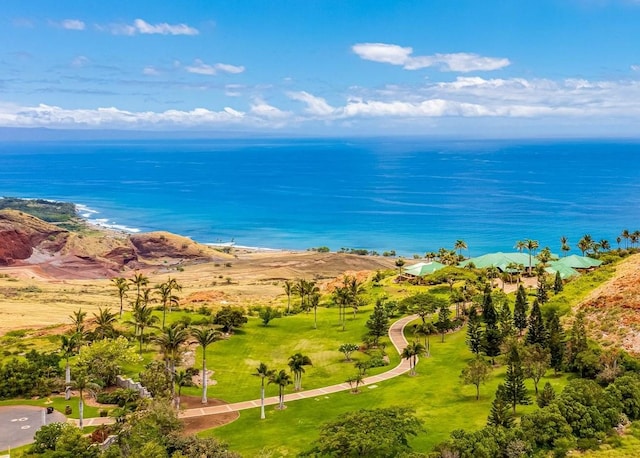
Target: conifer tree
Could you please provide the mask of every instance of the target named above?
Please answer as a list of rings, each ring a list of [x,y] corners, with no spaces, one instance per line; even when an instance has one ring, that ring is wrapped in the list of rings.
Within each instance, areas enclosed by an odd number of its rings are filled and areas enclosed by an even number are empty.
[[[500,346],[502,343],[501,333],[497,327],[497,314],[493,305],[491,294],[491,289],[490,285],[487,285],[484,290],[483,307],[483,319],[485,323],[484,337],[483,339],[482,348],[484,352],[491,360],[492,364],[495,364],[495,357],[500,354]]]
[[[504,302],[501,307],[498,313],[498,325],[500,332],[501,337],[503,340],[513,335],[515,331],[511,311],[508,302]]]
[[[527,328],[527,315],[528,303],[525,290],[522,284],[520,284],[517,290],[513,314],[514,322],[515,327],[519,330],[519,334],[522,335],[522,331]]]
[[[554,293],[557,294],[563,290],[563,282],[559,271],[556,271],[553,290],[554,288]]]
[[[548,314],[546,322],[547,336],[547,345],[550,352],[550,365],[554,370],[554,374],[563,369],[562,368],[565,350],[564,334],[556,309],[551,309]]]
[[[530,403],[530,399],[527,392],[524,382],[525,378],[520,356],[517,347],[513,345],[508,357],[508,363],[504,387],[506,399],[512,407],[514,415],[516,412],[516,404],[526,405]]]
[[[499,384],[496,392],[496,396],[492,404],[490,414],[487,422],[488,426],[509,428],[514,425],[514,419],[510,404],[507,398],[508,397],[504,385]]]
[[[555,398],[555,391],[550,383],[546,382],[542,390],[537,397],[537,405],[541,408],[548,406]]]
[[[584,320],[584,312],[578,312],[573,323],[570,337],[568,345],[567,360],[570,366],[573,366],[576,357],[579,353],[588,349],[586,330]]]
[[[445,333],[452,328],[452,323],[450,319],[450,311],[448,305],[444,305],[440,307],[438,315],[438,319],[435,324],[436,329],[441,333],[441,342],[444,342],[445,337]]]
[[[482,316],[486,326],[489,327],[495,326],[497,322],[497,313],[493,304],[491,293],[491,287],[487,284],[484,291],[483,302],[483,307]]]
[[[548,286],[545,277],[544,270],[538,274],[538,280],[536,297],[541,304],[545,304],[549,300],[548,293]]]
[[[534,300],[529,320],[529,324],[525,342],[529,345],[538,344],[545,348],[547,345],[547,332],[543,320],[538,299]]]
[[[477,356],[478,358],[482,349],[483,335],[480,318],[477,313],[476,305],[472,305],[469,310],[469,315],[467,327],[467,333],[466,342],[471,352]]]

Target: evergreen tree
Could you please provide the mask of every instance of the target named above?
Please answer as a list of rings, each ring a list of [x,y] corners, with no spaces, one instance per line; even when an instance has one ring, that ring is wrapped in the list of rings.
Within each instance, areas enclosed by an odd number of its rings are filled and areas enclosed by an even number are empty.
[[[520,356],[517,347],[513,346],[508,356],[508,363],[504,387],[505,391],[505,399],[511,404],[514,415],[516,412],[516,404],[526,405],[530,403],[530,399],[527,392],[524,382],[525,378]]]
[[[499,383],[496,393],[496,396],[492,404],[490,414],[487,422],[488,426],[511,428],[514,424],[514,419],[513,415],[506,391],[505,386]]]
[[[562,369],[563,360],[565,351],[564,334],[556,309],[551,309],[548,314],[546,322],[547,334],[547,345],[550,352],[550,365],[556,373]]]
[[[582,352],[588,349],[586,330],[584,320],[584,312],[578,312],[572,326],[567,352],[567,361],[570,367],[573,367],[577,355]]]
[[[504,339],[514,334],[514,329],[513,320],[510,308],[508,302],[504,302],[501,307],[498,313],[498,325],[500,332],[501,338]]]
[[[477,356],[478,358],[482,349],[483,337],[483,330],[482,330],[480,318],[477,313],[477,310],[475,306],[471,306],[469,310],[469,317],[467,327],[467,333],[466,342],[471,352]]]
[[[525,290],[522,284],[520,284],[517,290],[513,315],[515,327],[519,330],[520,335],[522,335],[522,331],[527,328],[527,315],[528,303]]]
[[[448,305],[444,305],[440,307],[438,315],[438,319],[435,324],[436,329],[441,333],[441,342],[444,342],[444,337],[446,332],[452,328],[452,323],[450,319],[450,311]]]
[[[497,320],[497,313],[493,304],[490,285],[486,285],[484,292],[483,301],[483,307],[482,316],[486,326],[489,327],[496,326]]]
[[[540,408],[546,407],[548,405],[555,399],[555,391],[550,383],[546,382],[542,390],[537,397],[537,403]]]
[[[537,293],[536,296],[538,300],[541,304],[545,304],[549,300],[548,293],[548,286],[545,277],[544,271],[541,271],[538,275]]]
[[[389,320],[384,305],[383,301],[377,301],[374,307],[373,312],[370,316],[369,320],[366,322],[366,326],[369,330],[368,334],[373,337],[373,344],[377,345],[380,337],[384,336],[388,332],[389,324]]]
[[[553,289],[554,289],[554,293],[557,294],[563,290],[563,282],[559,271],[556,271],[556,272]]]
[[[525,342],[529,345],[538,344],[545,348],[547,345],[547,332],[543,320],[538,299],[534,300],[529,320],[529,324]]]

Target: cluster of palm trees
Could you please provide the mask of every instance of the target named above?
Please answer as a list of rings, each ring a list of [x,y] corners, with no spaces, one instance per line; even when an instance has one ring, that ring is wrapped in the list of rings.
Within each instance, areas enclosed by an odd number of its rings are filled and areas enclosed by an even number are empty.
[[[412,376],[416,375],[416,369],[417,361],[419,356],[425,353],[426,350],[424,345],[419,342],[414,340],[408,344],[403,350],[401,354],[401,358],[408,360],[410,365],[410,375]]]
[[[285,409],[284,400],[284,391],[287,385],[293,384],[296,391],[302,390],[302,375],[305,371],[304,366],[313,365],[309,357],[298,352],[290,357],[288,363],[293,379],[284,369],[278,370],[269,369],[265,363],[261,362],[252,375],[260,377],[261,381],[261,390],[260,394],[261,402],[261,409],[260,418],[264,420],[265,416],[264,402],[265,396],[265,380],[270,384],[274,384],[278,386],[279,390],[279,398],[278,409]]]
[[[364,287],[362,282],[361,282],[354,276],[344,275],[342,284],[340,286],[336,287],[333,293],[333,301],[338,306],[339,312],[339,320],[344,331],[346,327],[346,311],[350,306],[352,310],[355,317],[359,307],[363,305],[362,295],[364,292]]]

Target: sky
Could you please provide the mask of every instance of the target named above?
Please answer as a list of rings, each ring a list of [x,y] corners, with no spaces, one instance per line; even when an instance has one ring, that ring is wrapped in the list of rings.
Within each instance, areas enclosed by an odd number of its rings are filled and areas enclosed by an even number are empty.
[[[640,0],[237,0],[139,0],[96,2],[81,0],[2,0],[0,19],[0,127],[46,127],[51,129],[232,132],[277,135],[424,135],[480,137],[639,137],[640,112]]]

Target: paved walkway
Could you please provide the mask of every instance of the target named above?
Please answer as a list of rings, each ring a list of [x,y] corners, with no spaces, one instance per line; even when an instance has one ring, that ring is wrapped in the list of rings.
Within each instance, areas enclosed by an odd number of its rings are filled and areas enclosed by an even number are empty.
[[[187,409],[179,413],[179,418],[188,418],[225,413],[260,407],[260,399],[213,406],[205,406],[198,408]],[[285,395],[285,403],[298,400],[312,398],[343,391],[350,390],[351,386],[347,382],[334,385],[291,393]],[[418,315],[412,315],[398,320],[391,325],[388,332],[390,341],[400,355],[408,343],[404,335],[404,329],[408,323],[416,319]],[[400,363],[392,369],[383,373],[367,377],[363,381],[363,385],[372,385],[402,375],[410,370],[409,360],[401,359]],[[102,424],[113,423],[113,419],[108,417],[84,418],[84,426],[96,426]],[[265,406],[279,404],[278,395],[264,399]]]

